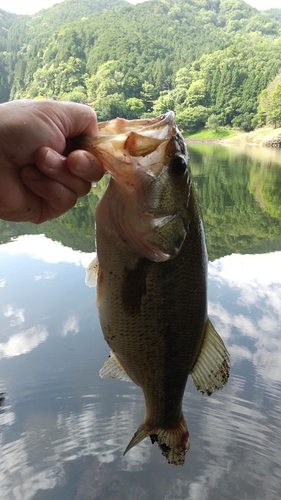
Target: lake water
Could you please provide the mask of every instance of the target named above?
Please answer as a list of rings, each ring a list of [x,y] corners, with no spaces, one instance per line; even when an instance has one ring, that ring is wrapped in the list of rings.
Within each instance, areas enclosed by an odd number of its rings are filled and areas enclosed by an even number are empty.
[[[30,224],[11,224],[0,220],[0,311],[1,325],[0,356],[1,360],[0,403],[1,438],[0,500],[236,500],[275,500],[281,497],[281,238],[281,150],[257,149],[242,150],[217,146],[191,145],[190,150],[191,162],[204,217],[209,255],[209,311],[212,321],[226,343],[231,356],[231,372],[229,381],[224,390],[210,397],[199,394],[190,379],[186,388],[183,407],[190,434],[191,447],[183,467],[169,466],[156,446],[147,439],[134,448],[124,457],[123,452],[142,419],[144,411],[143,397],[139,388],[128,382],[100,379],[98,372],[108,355],[108,348],[102,337],[95,305],[95,290],[84,285],[85,268],[91,260],[94,249],[94,207],[105,186],[105,179],[70,212],[59,219],[38,227]]]

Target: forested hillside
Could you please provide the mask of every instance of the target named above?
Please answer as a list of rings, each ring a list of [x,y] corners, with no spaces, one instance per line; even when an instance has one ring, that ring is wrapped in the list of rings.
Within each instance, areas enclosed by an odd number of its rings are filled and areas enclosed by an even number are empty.
[[[266,13],[259,12],[241,0],[151,0],[133,6],[124,1],[68,0],[32,16],[16,16],[0,11],[0,85],[0,101],[21,97],[66,99],[90,103],[94,106],[101,120],[119,116],[135,118],[150,114],[154,115],[170,109],[175,109],[178,122],[182,129],[191,132],[203,126],[212,114],[220,124],[237,127],[247,130],[267,122],[277,125],[281,119],[281,82],[278,75],[281,71],[281,24],[278,17],[280,9],[271,9]]]
[[[270,9],[267,9],[269,10],[265,11],[268,16],[274,20],[281,22],[281,7],[280,9],[274,8]]]

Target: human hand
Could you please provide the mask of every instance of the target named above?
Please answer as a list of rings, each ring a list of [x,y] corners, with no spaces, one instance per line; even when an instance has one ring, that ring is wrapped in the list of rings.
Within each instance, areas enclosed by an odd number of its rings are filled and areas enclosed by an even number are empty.
[[[88,193],[91,188],[91,183],[99,180],[104,173],[103,168],[95,157],[88,152],[79,150],[71,152],[66,159],[64,155],[68,141],[71,149],[71,138],[81,134],[97,136],[98,132],[96,115],[90,107],[80,104],[66,102],[38,100],[19,100],[0,104],[0,218],[16,222],[29,221],[38,224],[59,216],[74,206],[78,198]]]

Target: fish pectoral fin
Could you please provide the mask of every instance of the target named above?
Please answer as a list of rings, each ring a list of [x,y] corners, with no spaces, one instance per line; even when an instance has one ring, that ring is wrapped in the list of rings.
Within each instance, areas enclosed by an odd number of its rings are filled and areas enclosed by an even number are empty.
[[[106,360],[103,366],[99,372],[100,377],[103,378],[117,379],[119,380],[128,381],[132,382],[132,381],[123,368],[119,362],[116,356],[113,352],[110,352],[109,358]]]
[[[189,443],[189,435],[183,414],[182,412],[179,420],[172,428],[162,428],[148,429],[145,422],[142,423],[129,443],[124,453],[124,455],[137,444],[147,437],[150,436],[152,443],[158,442],[157,443],[163,455],[169,463],[176,465],[183,465],[185,460],[185,456],[190,446]]]
[[[221,389],[227,382],[229,375],[229,354],[222,340],[216,331],[209,319],[207,320],[206,331],[202,346],[196,362],[191,372],[191,376],[194,383],[198,390],[209,395]]]
[[[97,256],[91,262],[88,266],[86,270],[86,274],[85,281],[86,285],[90,287],[94,287],[97,286],[99,264]]]

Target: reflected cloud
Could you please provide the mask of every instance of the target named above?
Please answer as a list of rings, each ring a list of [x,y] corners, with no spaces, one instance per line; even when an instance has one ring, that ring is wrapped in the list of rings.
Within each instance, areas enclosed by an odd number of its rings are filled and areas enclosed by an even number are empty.
[[[34,276],[34,280],[37,281],[44,279],[54,279],[57,275],[56,273],[48,271],[45,271],[42,275],[38,275]]]
[[[29,436],[26,432],[23,437],[1,447],[0,479],[1,487],[1,498],[20,500],[31,500],[38,490],[49,490],[55,487],[60,481],[63,474],[62,466],[59,462],[54,466],[47,467],[44,471],[36,472],[36,465],[31,466],[26,448]]]
[[[77,251],[63,245],[57,241],[53,241],[42,234],[40,235],[23,235],[11,241],[0,246],[0,252],[6,252],[11,255],[26,254],[33,258],[42,260],[48,263],[56,264],[60,262],[70,263],[79,266],[87,267],[93,258],[93,254]]]
[[[139,404],[133,401],[127,402],[124,401],[124,408],[108,418],[104,418],[100,413],[98,404],[94,403],[85,405],[83,412],[78,415],[73,413],[69,415],[61,414],[58,415],[57,426],[64,438],[57,443],[54,450],[55,454],[67,460],[72,460],[82,455],[92,455],[97,456],[99,463],[110,463],[121,457],[128,443],[138,426],[139,410]],[[122,470],[133,471],[140,470],[145,463],[149,462],[151,450],[151,444],[148,440],[141,443],[122,458]]]
[[[212,286],[217,285],[218,289],[215,293],[216,302],[210,302],[209,307],[210,315],[214,317],[217,329],[226,340],[231,354],[232,364],[240,362],[244,359],[251,360],[257,372],[269,384],[273,381],[281,381],[281,366],[280,362],[281,348],[280,328],[281,322],[281,252],[260,255],[241,255],[235,254],[221,258],[209,264],[209,279]],[[231,290],[231,309],[224,306],[227,295]],[[252,339],[251,345],[243,346],[244,339]]]
[[[274,253],[251,255],[246,255],[234,254],[221,258],[209,263],[209,278],[223,283],[225,282],[234,287],[238,287],[241,291],[241,303],[251,305],[255,303],[256,298],[264,297],[268,292],[267,287],[271,287],[275,284],[281,285],[281,252],[274,252]]]
[[[208,497],[208,488],[205,484],[201,484],[198,482],[194,482],[190,484],[189,489],[189,493],[188,500],[198,500],[198,499],[202,500],[206,500]]]
[[[4,317],[8,318],[12,318],[10,320],[10,326],[12,327],[21,325],[25,320],[24,313],[24,309],[16,309],[11,305],[10,304],[5,307],[4,312]]]
[[[100,491],[96,485],[110,485],[116,476],[122,479],[126,493],[134,491],[128,498],[157,499],[216,500],[220,498],[241,498],[241,490],[249,498],[272,500],[279,497],[277,493],[280,485],[279,465],[280,419],[281,340],[280,335],[281,313],[281,252],[259,256],[235,255],[226,257],[210,263],[210,284],[213,296],[208,308],[215,325],[230,350],[232,368],[229,382],[222,392],[206,398],[187,388],[184,400],[184,411],[191,435],[191,449],[186,458],[186,465],[179,469],[168,466],[156,447],[147,438],[123,457],[124,449],[141,422],[144,405],[139,389],[130,384],[113,381],[102,381],[102,386],[87,384],[84,394],[70,392],[71,400],[59,377],[64,368],[63,361],[55,383],[59,385],[58,397],[44,403],[43,409],[40,386],[35,386],[39,400],[28,413],[25,405],[23,430],[17,413],[3,415],[8,428],[14,427],[13,441],[4,444],[1,450],[3,458],[0,470],[4,494],[8,498],[31,499],[42,490],[50,490],[48,497],[54,498],[51,490],[68,482],[70,471],[81,470],[81,460],[87,465],[86,457],[94,457],[93,471],[89,471],[87,486],[78,498],[86,498],[87,491]],[[9,341],[0,345],[0,355],[13,356],[27,352],[46,339],[49,332],[41,324],[11,337]],[[61,336],[79,332],[79,313],[70,315],[61,325]],[[24,320],[24,311],[8,305],[5,310],[6,318]],[[117,397],[114,384],[121,389]],[[37,414],[34,407],[42,409]],[[66,465],[77,460],[77,464]]]
[[[1,412],[0,413],[0,425],[3,430],[3,425],[9,426],[13,425],[16,419],[16,417],[15,413],[6,408],[5,407],[5,411]]]
[[[8,341],[4,343],[0,343],[0,359],[6,357],[8,358],[21,355],[27,353],[36,347],[41,343],[45,341],[48,336],[48,331],[44,325],[38,325],[22,332],[16,334],[10,337]]]
[[[67,336],[68,333],[73,332],[73,334],[77,334],[79,331],[79,324],[78,320],[76,316],[70,316],[64,323],[62,329],[62,335],[63,337]]]

